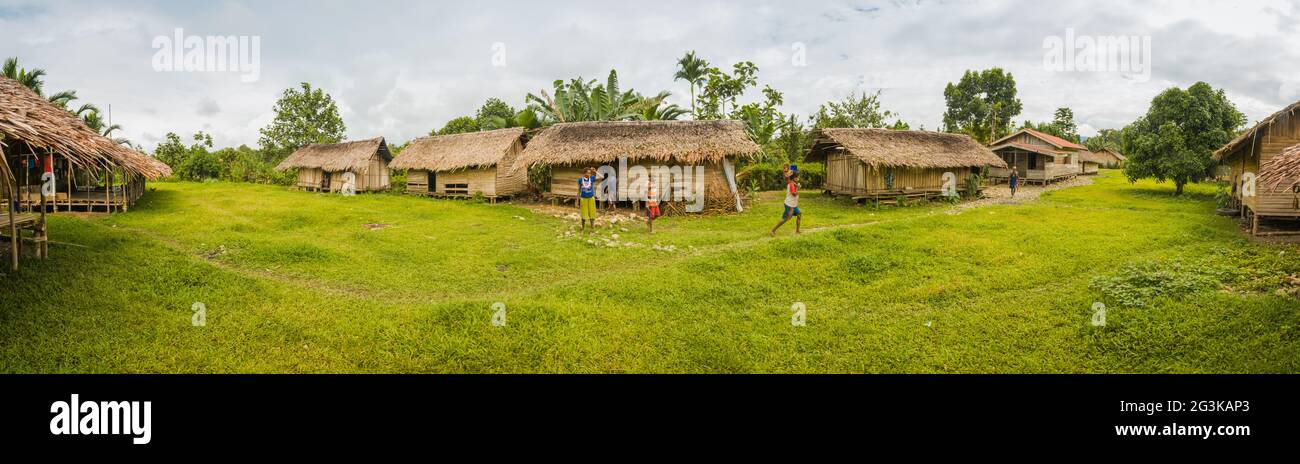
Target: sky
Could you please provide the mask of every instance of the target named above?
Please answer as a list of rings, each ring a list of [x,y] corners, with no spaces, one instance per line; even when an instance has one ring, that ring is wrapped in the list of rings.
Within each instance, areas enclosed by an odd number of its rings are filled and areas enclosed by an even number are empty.
[[[328,92],[338,103],[350,140],[382,136],[396,144],[424,135],[455,117],[472,114],[490,96],[522,108],[525,94],[549,90],[554,79],[604,79],[611,68],[619,71],[621,87],[649,95],[670,90],[670,102],[689,108],[689,85],[673,79],[677,59],[689,50],[725,70],[741,60],[758,65],[758,85],[741,102],[760,99],[763,85],[785,93],[784,112],[807,116],[823,104],[858,93],[881,91],[882,105],[916,128],[939,130],[945,107],[943,89],[966,71],[1001,67],[1014,75],[1024,110],[1015,120],[1049,121],[1057,107],[1071,107],[1084,136],[1123,126],[1141,115],[1158,92],[1203,81],[1223,90],[1252,123],[1300,99],[1300,0],[1220,1],[1195,0],[983,1],[888,0],[884,1],[484,1],[464,2],[400,1],[154,2],[0,0],[0,57],[18,57],[23,67],[46,69],[46,92],[75,89],[82,100],[112,111],[113,122],[124,127],[121,135],[151,150],[168,133],[209,132],[218,146],[257,145],[258,131],[272,120],[274,100],[286,89],[305,81]],[[258,66],[221,72],[206,65],[168,72],[165,60],[177,56],[167,44],[179,28],[205,51],[215,37],[243,37],[258,53],[237,55]],[[1086,43],[1116,39],[1132,44],[1136,68],[1121,68],[1109,59],[1119,53],[1087,54]],[[1067,48],[1074,51],[1076,66],[1058,65]]]

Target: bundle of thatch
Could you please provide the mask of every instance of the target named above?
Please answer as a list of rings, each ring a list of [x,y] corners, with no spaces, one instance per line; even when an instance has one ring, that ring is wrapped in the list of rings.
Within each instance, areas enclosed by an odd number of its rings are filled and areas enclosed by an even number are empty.
[[[762,149],[749,139],[741,121],[713,121],[632,121],[564,123],[548,127],[530,141],[520,160],[520,165],[526,168],[538,164],[557,166],[610,163],[623,156],[632,161],[647,159],[665,163],[671,161],[681,164],[701,164],[714,163],[729,157],[750,157]]]
[[[358,141],[328,144],[312,144],[298,149],[278,164],[275,169],[282,171],[292,169],[320,169],[327,172],[342,172],[349,171],[358,174],[368,173],[371,157],[377,153],[386,161],[391,161],[393,158],[382,136],[370,139]]]
[[[416,169],[432,171],[450,171],[475,168],[487,168],[499,165],[507,169],[513,168],[514,159],[507,156],[513,153],[511,149],[525,133],[524,128],[508,128],[496,130],[417,138],[405,147],[389,166],[394,169]]]
[[[77,166],[85,168],[120,167],[132,173],[152,179],[170,174],[171,169],[149,156],[118,144],[96,133],[71,113],[50,103],[44,98],[12,79],[0,77],[0,130],[6,137],[10,146],[19,141],[33,149],[38,149],[64,156]]]
[[[814,141],[808,159],[813,160],[824,159],[831,150],[843,149],[872,168],[892,167],[931,168],[1006,167],[1005,162],[988,148],[965,135],[924,131],[906,131],[883,129],[853,128],[826,128],[814,135]]]
[[[1271,189],[1275,191],[1283,191],[1291,189],[1300,183],[1300,144],[1285,149],[1282,153],[1266,161],[1261,168],[1262,173],[1257,180],[1257,184],[1264,189]]]

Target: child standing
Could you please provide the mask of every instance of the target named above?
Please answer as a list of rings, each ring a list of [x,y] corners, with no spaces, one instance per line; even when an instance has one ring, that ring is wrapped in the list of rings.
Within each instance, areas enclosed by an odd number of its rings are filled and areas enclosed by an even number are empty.
[[[798,194],[799,186],[798,182],[799,176],[798,171],[792,171],[787,180],[788,182],[786,196],[784,203],[784,212],[781,221],[774,227],[770,233],[771,236],[775,236],[778,229],[794,216],[796,222],[796,234],[801,234],[801,212],[798,205],[799,193]]]
[[[584,172],[584,174],[578,181],[580,217],[582,225],[582,231],[586,231],[587,222],[590,221],[593,231],[595,227],[596,212],[595,191],[596,178],[595,175],[595,169],[589,167]]]
[[[648,233],[653,234],[653,222],[660,214],[658,187],[653,175],[647,177],[646,195],[647,217]]]
[[[1018,188],[1019,179],[1019,175],[1016,167],[1012,167],[1009,177],[1009,186],[1012,198],[1014,197]]]

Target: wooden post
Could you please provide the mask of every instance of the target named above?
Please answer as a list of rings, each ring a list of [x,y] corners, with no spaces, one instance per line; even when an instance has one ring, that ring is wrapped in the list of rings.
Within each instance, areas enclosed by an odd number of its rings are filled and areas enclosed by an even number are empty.
[[[45,252],[47,248],[44,241],[45,237],[46,223],[46,207],[47,209],[46,199],[42,185],[40,200],[40,222],[34,233],[34,244],[36,248],[36,254],[38,258],[43,260],[47,258]],[[44,160],[41,160],[42,172],[44,171]],[[52,156],[52,154],[47,154],[47,156]]]
[[[104,174],[104,179],[106,188],[105,197],[105,212],[110,214],[111,196],[111,175],[106,167]]]
[[[67,189],[68,193],[67,204],[67,211],[71,212],[73,208],[73,182],[74,172],[71,160],[68,157],[67,162]]]

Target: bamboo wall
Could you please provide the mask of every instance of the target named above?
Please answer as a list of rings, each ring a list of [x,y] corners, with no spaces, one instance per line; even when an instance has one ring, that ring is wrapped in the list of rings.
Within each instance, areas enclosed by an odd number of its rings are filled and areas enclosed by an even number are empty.
[[[725,205],[730,205],[730,209],[734,211],[735,207],[734,195],[731,191],[721,162],[704,164],[705,201],[709,209],[728,209]],[[578,166],[553,166],[550,193],[558,197],[567,198],[574,198],[578,196],[577,181],[587,167],[599,168],[599,165],[582,165]],[[683,189],[681,179],[673,178],[659,191],[666,199],[674,189]],[[656,165],[671,165],[675,163],[660,163],[656,161],[647,160],[628,163],[628,167],[641,166],[649,169]],[[621,179],[625,181],[618,185],[621,192],[630,192],[626,179]],[[600,192],[601,184],[597,183],[596,189]],[[609,164],[617,168],[616,163]]]
[[[355,172],[355,190],[358,192],[387,190],[390,186],[390,179],[388,163],[376,153],[368,162],[368,171],[364,174]],[[341,190],[345,182],[343,178],[344,171],[330,173],[329,185],[324,184],[325,172],[320,168],[300,168],[298,175],[297,187],[307,189],[319,189],[331,192],[337,192]]]
[[[942,190],[944,173],[951,172],[956,176],[959,187],[969,173],[970,168],[916,168],[900,167],[892,168],[893,181],[892,188],[886,182],[885,169],[879,169],[869,166],[853,155],[842,152],[828,154],[826,162],[826,177],[824,188],[838,194],[849,195],[878,195],[892,193],[913,193],[938,192]]]

